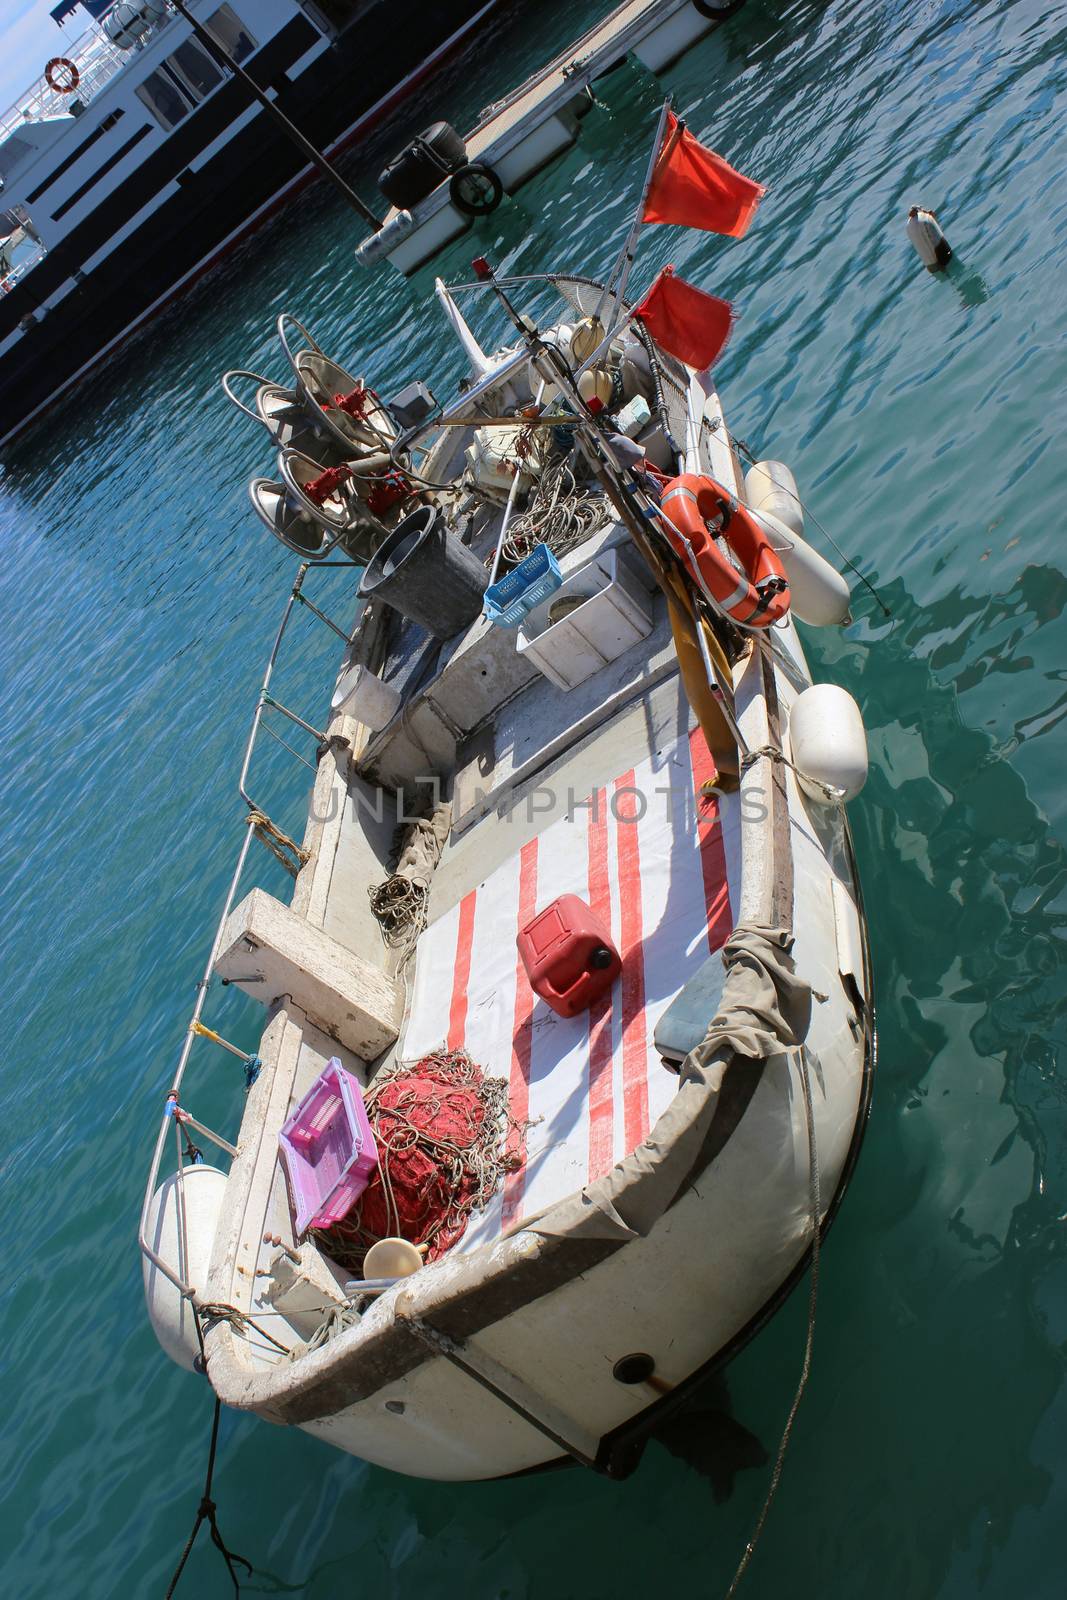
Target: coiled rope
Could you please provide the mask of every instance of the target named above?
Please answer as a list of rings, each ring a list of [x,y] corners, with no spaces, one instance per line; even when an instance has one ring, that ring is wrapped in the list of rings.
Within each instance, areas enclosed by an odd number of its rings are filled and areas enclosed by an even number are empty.
[[[368,888],[371,909],[380,926],[384,942],[390,947],[411,950],[425,926],[427,895],[426,886],[398,874]]]
[[[511,566],[516,565],[533,551],[537,544],[544,543],[558,556],[586,540],[607,518],[604,497],[579,488],[567,457],[545,467],[537,480],[527,509],[512,520],[502,546],[502,558]]]

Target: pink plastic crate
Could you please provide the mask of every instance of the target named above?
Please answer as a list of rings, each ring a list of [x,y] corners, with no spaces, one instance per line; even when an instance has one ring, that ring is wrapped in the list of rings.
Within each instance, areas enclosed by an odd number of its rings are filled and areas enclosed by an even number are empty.
[[[309,1227],[324,1228],[346,1216],[365,1188],[377,1163],[377,1151],[358,1081],[333,1057],[285,1124],[278,1139],[295,1212],[295,1232],[299,1238]]]

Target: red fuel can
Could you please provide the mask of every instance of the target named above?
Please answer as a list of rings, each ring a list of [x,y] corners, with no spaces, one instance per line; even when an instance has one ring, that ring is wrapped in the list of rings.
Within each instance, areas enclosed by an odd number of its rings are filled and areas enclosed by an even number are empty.
[[[517,939],[518,949],[532,989],[558,1014],[570,1018],[588,1007],[611,986],[621,970],[621,958],[607,931],[587,903],[574,894],[563,894],[523,927]]]

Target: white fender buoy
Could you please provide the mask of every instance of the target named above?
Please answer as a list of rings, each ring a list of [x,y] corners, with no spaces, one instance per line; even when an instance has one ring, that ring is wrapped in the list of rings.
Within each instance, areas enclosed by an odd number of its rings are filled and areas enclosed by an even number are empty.
[[[769,513],[798,536],[802,536],[804,531],[803,511],[794,477],[787,465],[775,459],[755,463],[745,475],[744,484],[746,501],[751,509]]]
[[[204,1163],[184,1166],[185,1237],[183,1246],[179,1224],[181,1200],[178,1172],[172,1173],[154,1194],[147,1218],[146,1238],[157,1255],[182,1279],[204,1295],[209,1262],[227,1181],[227,1173]],[[149,1319],[163,1350],[179,1365],[192,1371],[200,1352],[192,1306],[164,1273],[146,1255],[143,1259],[144,1290]]]
[[[928,270],[938,271],[944,268],[952,256],[952,251],[942,230],[935,213],[922,207],[912,206],[908,214],[906,229],[908,237]]]
[[[790,714],[788,732],[789,753],[801,787],[810,798],[822,805],[847,801],[859,793],[866,780],[868,769],[867,743],[861,712],[855,699],[844,689],[833,683],[819,683],[804,689],[794,702]],[[827,785],[834,793],[829,795],[820,785]]]
[[[767,511],[752,511],[753,517],[763,528],[772,547],[779,556],[790,585],[790,610],[803,622],[816,626],[839,626],[852,622],[850,589],[844,577],[800,536]]]

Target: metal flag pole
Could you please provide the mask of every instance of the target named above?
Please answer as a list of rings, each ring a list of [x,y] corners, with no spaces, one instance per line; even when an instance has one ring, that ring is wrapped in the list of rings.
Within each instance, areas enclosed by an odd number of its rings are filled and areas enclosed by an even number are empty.
[[[239,79],[272,119],[320,172],[331,181],[349,205],[376,230],[381,229],[382,223],[359,198],[350,186],[324,156],[285,115],[248,73],[233,59],[206,26],[196,19],[182,0],[172,0],[173,7],[190,25],[196,37],[216,62]]]
[[[625,293],[636,250],[637,241],[643,225],[643,216],[648,194],[660,155],[663,135],[668,112],[672,109],[673,97],[668,94],[661,108],[651,154],[634,217],[625,240],[594,312],[594,317],[599,317],[605,300],[615,287],[614,304],[610,321],[615,322]]]

